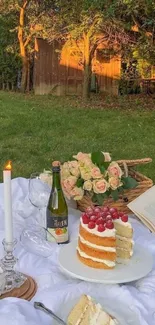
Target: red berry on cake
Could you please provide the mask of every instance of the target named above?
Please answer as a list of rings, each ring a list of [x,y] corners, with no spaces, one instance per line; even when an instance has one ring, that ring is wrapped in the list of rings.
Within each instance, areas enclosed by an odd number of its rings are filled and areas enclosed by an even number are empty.
[[[113,207],[109,209],[110,214],[114,214],[112,213],[117,212],[117,209]]]
[[[100,233],[101,232],[105,231],[105,229],[104,225],[100,224],[99,224],[97,229]]]
[[[95,227],[95,222],[91,221],[89,221],[88,226],[89,229],[94,229]]]
[[[105,206],[103,206],[102,209],[103,212],[108,213],[109,211],[109,207]]]
[[[114,226],[113,222],[109,220],[110,221],[107,221],[105,225],[107,227],[105,228],[112,229],[114,228]]]
[[[95,215],[96,213],[100,213],[101,209],[99,207],[95,207],[94,210]]]
[[[86,209],[86,213],[88,216],[92,216],[94,213],[93,212],[93,208],[89,207]]]
[[[106,217],[106,221],[111,220],[112,220],[112,216],[111,215],[107,215]]]
[[[101,217],[104,218],[107,216],[108,212],[105,212],[101,211],[100,214]]]
[[[102,217],[101,217],[97,219],[96,222],[97,225],[102,224],[104,224],[105,221],[104,221]]]
[[[128,222],[128,216],[124,214],[121,218],[122,221],[124,222]]]
[[[82,220],[84,224],[88,224],[90,220],[88,216],[85,214],[82,215]]]
[[[91,216],[90,217],[90,221],[94,221],[94,223],[97,219],[97,216],[93,215]]]
[[[124,214],[124,212],[119,212],[119,217],[121,218]]]
[[[112,215],[112,219],[119,219],[119,214],[116,212],[115,211]]]
[[[97,218],[101,217],[101,213],[99,212],[94,212],[94,214],[96,217]]]

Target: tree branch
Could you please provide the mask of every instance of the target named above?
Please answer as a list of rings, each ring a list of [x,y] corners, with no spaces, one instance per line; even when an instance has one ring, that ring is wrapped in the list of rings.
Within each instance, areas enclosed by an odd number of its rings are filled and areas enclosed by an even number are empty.
[[[25,9],[26,9],[26,7],[28,4],[28,0],[24,0],[24,2],[22,8]]]
[[[86,34],[90,37],[92,34],[92,32],[95,26],[98,21],[99,18],[97,16],[96,19],[95,18],[92,24],[89,28],[88,34]],[[95,31],[94,30],[94,32],[95,32]]]
[[[31,34],[29,34],[25,42],[24,43],[24,44],[25,49],[31,40],[33,35],[33,34],[32,32]]]

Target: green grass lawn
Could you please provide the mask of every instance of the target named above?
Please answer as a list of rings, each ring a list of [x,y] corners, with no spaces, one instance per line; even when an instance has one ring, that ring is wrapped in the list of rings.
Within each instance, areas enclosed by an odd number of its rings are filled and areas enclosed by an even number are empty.
[[[66,160],[79,151],[88,152],[96,150],[108,151],[112,153],[113,159],[132,159],[148,157],[152,157],[153,162],[139,169],[155,180],[155,101],[148,98],[111,98],[107,96],[101,100],[93,99],[87,104],[82,103],[82,100],[74,97],[63,98],[48,96],[43,96],[25,95],[0,92],[0,155],[1,181],[2,179],[2,172],[5,161],[9,159],[13,160],[13,177],[28,177],[32,172],[50,168],[51,162],[54,159]]]

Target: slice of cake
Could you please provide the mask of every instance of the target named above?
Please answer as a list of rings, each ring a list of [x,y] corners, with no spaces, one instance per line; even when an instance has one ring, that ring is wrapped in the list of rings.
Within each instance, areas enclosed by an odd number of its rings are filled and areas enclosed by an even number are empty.
[[[78,239],[77,254],[80,261],[89,266],[94,268],[107,269],[112,269],[115,267],[116,257],[116,231],[114,228],[114,224],[111,217],[109,218],[104,215],[104,211],[103,211],[99,207],[92,209],[87,209],[86,213],[83,213],[80,220],[79,236]]]
[[[121,212],[118,214],[119,218],[115,219],[114,222],[115,227],[116,231],[116,248],[117,258],[117,262],[122,262],[123,258],[125,260],[129,260],[132,257],[133,253],[133,247],[134,243],[133,238],[133,229],[130,222],[128,220],[128,216]]]
[[[107,269],[114,269],[116,262],[120,263],[126,261],[130,259],[133,253],[133,230],[131,224],[128,220],[128,216],[114,208],[102,207],[97,207],[95,208],[87,208],[86,212],[82,214],[80,221],[79,235],[78,239],[77,254],[81,262],[89,266],[94,268]]]
[[[91,297],[86,295],[82,295],[80,299],[77,303],[73,308],[68,316],[67,323],[67,325],[91,325],[95,324],[100,325],[115,325],[119,323],[114,319],[107,313],[103,310],[100,304],[96,304]]]

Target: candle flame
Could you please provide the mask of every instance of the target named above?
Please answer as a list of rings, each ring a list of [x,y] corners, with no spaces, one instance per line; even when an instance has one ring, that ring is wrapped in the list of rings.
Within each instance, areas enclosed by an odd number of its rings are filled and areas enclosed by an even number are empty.
[[[10,170],[8,171],[12,170],[12,163],[10,159],[6,164],[4,168],[6,169],[4,170]]]

